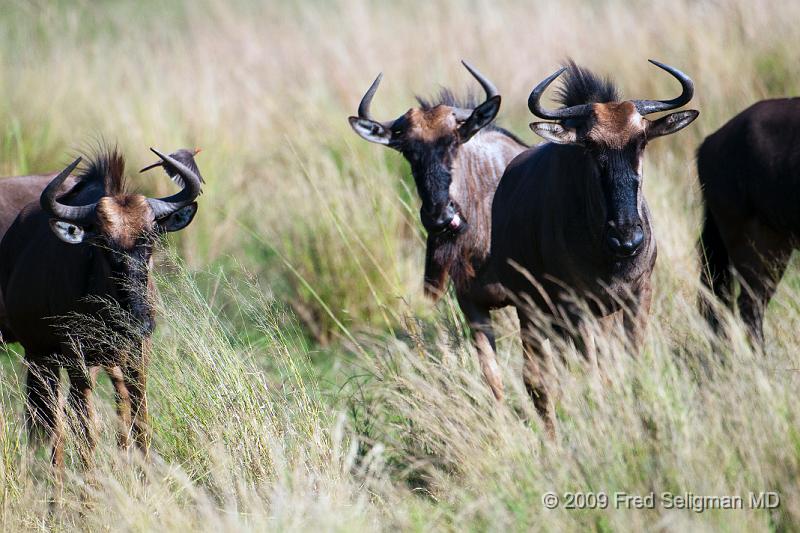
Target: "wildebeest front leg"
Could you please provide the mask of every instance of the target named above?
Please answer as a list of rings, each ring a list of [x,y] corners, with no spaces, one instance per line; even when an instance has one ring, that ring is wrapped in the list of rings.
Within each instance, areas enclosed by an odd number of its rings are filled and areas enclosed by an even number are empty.
[[[552,372],[552,355],[549,349],[549,344],[545,346],[539,343],[534,332],[534,326],[523,314],[519,313],[521,335],[523,351],[523,380],[527,391],[544,423],[549,438],[555,438],[555,415],[551,392]]]
[[[459,304],[470,326],[473,342],[476,348],[482,372],[487,383],[498,401],[504,400],[504,388],[500,371],[497,363],[495,339],[489,309],[476,304],[469,300],[458,297]]]
[[[41,441],[43,436],[52,447],[52,463],[58,472],[63,468],[63,432],[61,420],[59,414],[58,367],[53,364],[29,361],[27,371],[26,398],[26,422],[31,440]]]
[[[147,364],[149,353],[149,340],[143,340],[141,353],[130,357],[123,370],[125,385],[129,394],[132,424],[131,428],[134,441],[139,449],[147,456],[149,452],[150,438],[146,392]]]
[[[93,457],[96,444],[96,437],[94,423],[95,417],[92,399],[93,379],[88,370],[84,367],[68,368],[70,383],[68,401],[76,416],[80,431],[75,432],[79,437],[79,452],[84,466],[90,468],[93,463]]]
[[[649,280],[641,286],[637,292],[632,295],[623,311],[623,325],[631,349],[636,355],[640,351],[643,345],[651,307],[652,297],[652,287]]]
[[[113,384],[115,391],[115,401],[119,427],[118,432],[118,446],[126,450],[130,445],[130,438],[132,425],[131,410],[131,401],[129,392],[125,382],[122,370],[119,366],[105,368],[106,372]]]

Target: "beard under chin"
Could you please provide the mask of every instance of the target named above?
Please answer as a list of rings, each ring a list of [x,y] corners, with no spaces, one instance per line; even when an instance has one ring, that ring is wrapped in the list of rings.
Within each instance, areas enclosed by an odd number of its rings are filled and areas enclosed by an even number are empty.
[[[427,238],[424,281],[425,295],[436,301],[444,294],[448,275],[452,278],[457,290],[461,289],[474,275],[474,270],[468,257],[463,256],[462,240],[466,229],[466,223],[464,229],[457,232],[447,232],[439,234],[429,234]]]

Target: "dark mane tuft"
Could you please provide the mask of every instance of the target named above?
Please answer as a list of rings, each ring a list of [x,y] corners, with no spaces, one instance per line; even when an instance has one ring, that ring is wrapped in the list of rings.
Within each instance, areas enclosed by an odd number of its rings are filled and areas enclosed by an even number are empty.
[[[125,159],[116,146],[108,146],[101,144],[91,152],[85,154],[85,158],[89,161],[87,166],[83,168],[77,179],[78,184],[85,186],[96,184],[102,184],[105,195],[115,195],[124,194],[126,189],[125,170]]]
[[[452,107],[470,108],[474,108],[482,102],[476,94],[472,91],[468,92],[464,98],[460,98],[455,95],[453,91],[447,88],[442,88],[436,96],[430,99],[418,96],[416,98],[423,110],[429,110],[439,105],[444,105]]]
[[[566,64],[567,69],[562,78],[562,85],[557,90],[557,99],[564,107],[568,107],[590,103],[602,103],[619,101],[619,95],[618,90],[612,81],[608,78],[602,78],[589,70],[577,65],[572,59],[567,59]]]

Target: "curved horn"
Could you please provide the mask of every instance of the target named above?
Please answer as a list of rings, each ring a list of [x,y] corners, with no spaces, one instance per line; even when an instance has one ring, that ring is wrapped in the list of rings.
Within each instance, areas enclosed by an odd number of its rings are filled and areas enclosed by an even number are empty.
[[[565,71],[568,67],[563,67],[537,85],[529,95],[528,104],[529,110],[536,116],[548,120],[559,120],[577,117],[584,117],[590,114],[593,109],[592,104],[583,104],[556,110],[547,110],[542,107],[540,101],[541,97],[549,85]]]
[[[369,120],[375,120],[371,117],[370,110],[370,106],[373,98],[382,79],[383,75],[380,72],[360,101],[358,108],[358,117]]]
[[[469,63],[465,60],[461,61],[464,66],[480,84],[486,93],[486,100],[490,99],[498,94],[497,90],[493,83],[490,81]]]
[[[691,79],[679,70],[654,60],[650,59],[649,62],[664,70],[677,79],[681,83],[682,89],[681,95],[671,100],[632,100],[635,106],[640,115],[644,115],[652,113],[670,110],[680,107],[688,103],[692,99],[694,90],[693,83]]]
[[[168,163],[175,169],[182,179],[185,187],[179,192],[171,196],[159,199],[148,198],[148,202],[154,213],[154,218],[159,219],[169,215],[181,208],[193,202],[201,192],[201,180],[197,174],[182,163],[169,155],[165,155],[153,148],[149,149],[165,162],[163,163]]]
[[[383,75],[380,72],[360,101],[358,108],[358,118],[367,120],[378,123],[388,130],[390,130],[394,124],[396,120],[384,121],[378,121],[372,118],[370,111],[370,106],[373,98],[382,79]]]
[[[51,181],[43,191],[40,197],[40,205],[42,209],[55,217],[66,221],[80,224],[87,222],[93,215],[97,202],[83,206],[70,206],[59,203],[56,199],[56,195],[62,184],[70,175],[82,160],[82,158],[78,157]]]
[[[485,102],[498,95],[498,91],[492,82],[490,81],[469,63],[465,60],[462,59],[462,63],[465,67],[480,84],[486,93],[486,97]],[[463,121],[468,119],[472,114],[474,110],[473,108],[459,108],[454,109],[457,119]]]

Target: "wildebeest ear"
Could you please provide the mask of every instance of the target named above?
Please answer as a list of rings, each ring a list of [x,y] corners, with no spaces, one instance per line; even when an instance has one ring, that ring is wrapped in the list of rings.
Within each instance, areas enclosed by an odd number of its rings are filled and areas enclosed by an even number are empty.
[[[647,134],[648,139],[654,138],[674,133],[684,128],[697,118],[699,111],[695,110],[686,110],[669,114],[651,122],[648,127]]]
[[[168,232],[172,232],[181,230],[190,224],[195,216],[198,208],[197,201],[185,206],[157,221],[162,230]]]
[[[56,219],[50,219],[50,226],[52,230],[59,239],[69,244],[78,244],[84,241],[88,233],[82,227],[72,223]]]
[[[367,119],[351,116],[348,120],[354,131],[365,140],[376,143],[385,145],[389,145],[392,139],[392,133],[380,123]]]
[[[576,129],[564,127],[562,124],[551,122],[534,122],[530,124],[531,130],[545,139],[556,144],[580,144]]]
[[[493,121],[499,111],[500,107],[501,99],[500,95],[495,95],[476,107],[464,123],[459,126],[459,136],[462,143],[467,141],[476,133]]]

